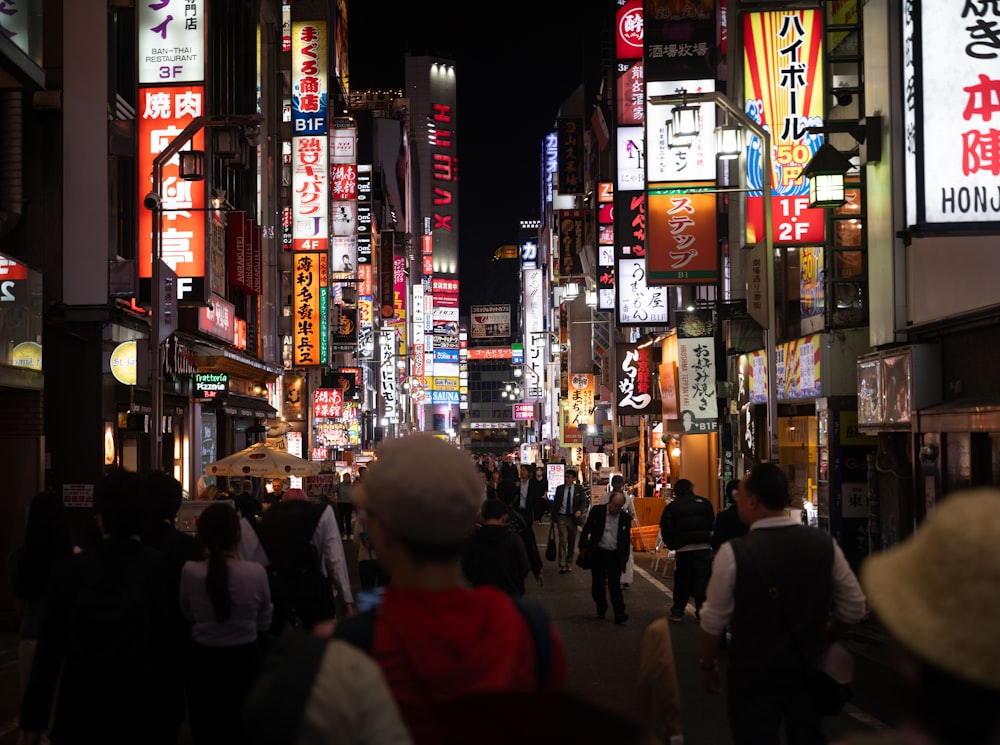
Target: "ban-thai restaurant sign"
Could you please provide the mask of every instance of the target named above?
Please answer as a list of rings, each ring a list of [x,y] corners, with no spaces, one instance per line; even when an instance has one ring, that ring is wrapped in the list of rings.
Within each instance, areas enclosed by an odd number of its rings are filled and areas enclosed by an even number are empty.
[[[748,13],[744,17],[744,36],[745,108],[750,117],[767,128],[771,134],[771,187],[774,243],[823,242],[824,213],[822,208],[808,208],[808,183],[801,173],[823,142],[823,134],[807,134],[806,128],[823,126],[823,37],[821,11],[816,10],[784,10]],[[762,177],[762,142],[749,132],[746,147],[748,242],[756,243],[763,237]]]
[[[716,195],[713,191],[701,192],[670,189],[659,190],[651,189],[648,195],[647,216],[647,242],[646,263],[648,272],[646,280],[649,285],[664,285],[716,282],[719,272],[719,265],[716,226]]]

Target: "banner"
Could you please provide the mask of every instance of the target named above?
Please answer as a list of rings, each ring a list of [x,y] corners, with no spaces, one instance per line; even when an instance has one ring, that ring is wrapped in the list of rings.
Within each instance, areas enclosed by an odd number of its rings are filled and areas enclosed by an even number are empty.
[[[678,367],[680,406],[682,429],[684,433],[710,433],[718,430],[718,416],[713,336],[699,338],[678,339]]]

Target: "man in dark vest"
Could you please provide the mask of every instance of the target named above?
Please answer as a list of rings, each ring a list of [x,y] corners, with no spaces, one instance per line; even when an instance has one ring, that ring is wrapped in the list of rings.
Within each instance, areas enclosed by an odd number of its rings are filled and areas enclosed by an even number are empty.
[[[697,617],[703,603],[711,569],[712,553],[710,542],[714,524],[714,511],[709,501],[695,494],[691,480],[679,479],[674,486],[674,499],[664,507],[660,522],[660,532],[666,546],[675,552],[673,603],[669,615],[670,620],[681,622],[690,596],[694,599]]]
[[[713,563],[707,599],[701,613],[702,685],[706,692],[719,694],[719,672],[716,657],[727,622],[731,628],[727,693],[730,724],[734,744],[778,743],[783,723],[788,743],[826,743],[819,713],[805,690],[806,671],[825,650],[829,640],[845,627],[862,619],[866,611],[865,597],[839,546],[823,531],[801,525],[799,518],[785,515],[790,501],[787,477],[778,465],[766,463],[757,465],[741,485],[737,502],[740,519],[751,528],[748,535],[722,544]]]

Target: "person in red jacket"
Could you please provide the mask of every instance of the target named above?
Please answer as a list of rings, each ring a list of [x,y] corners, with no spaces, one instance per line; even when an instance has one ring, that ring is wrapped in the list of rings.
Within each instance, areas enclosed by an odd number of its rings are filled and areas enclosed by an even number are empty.
[[[548,623],[552,649],[545,680],[539,680],[534,635],[526,614],[509,596],[494,587],[469,587],[462,573],[461,558],[467,541],[473,533],[482,500],[482,479],[472,457],[433,435],[421,433],[384,442],[354,500],[364,512],[378,556],[391,577],[371,626],[370,653],[380,666],[416,745],[446,742],[456,701],[475,694],[557,691],[563,687],[566,671],[565,653],[558,632]],[[337,623],[335,636],[350,639],[352,627],[366,622],[363,615]]]

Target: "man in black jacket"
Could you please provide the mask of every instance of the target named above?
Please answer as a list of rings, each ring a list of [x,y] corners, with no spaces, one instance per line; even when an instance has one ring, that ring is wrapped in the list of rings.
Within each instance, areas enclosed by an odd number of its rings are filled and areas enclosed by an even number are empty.
[[[675,552],[673,603],[669,615],[671,621],[682,621],[689,598],[693,596],[696,609],[696,617],[700,617],[700,610],[705,598],[711,567],[713,554],[710,542],[714,526],[714,511],[710,502],[694,493],[692,481],[681,479],[674,486],[674,499],[665,507],[660,520],[660,529],[663,540],[667,547]]]
[[[516,598],[522,597],[525,591],[524,580],[529,570],[528,558],[522,539],[507,528],[508,507],[498,499],[488,499],[482,507],[482,523],[467,543],[462,562],[463,573],[473,586],[491,585]]]
[[[623,509],[625,504],[625,495],[620,492],[611,492],[608,504],[594,506],[590,511],[580,537],[580,552],[590,558],[592,578],[592,595],[597,607],[597,618],[604,619],[607,607],[606,583],[614,613],[615,624],[624,624],[628,619],[620,583],[621,574],[627,563],[631,548],[630,535],[631,515]]]
[[[717,552],[721,545],[729,540],[746,535],[749,529],[741,520],[738,513],[736,502],[740,484],[739,480],[730,480],[726,486],[726,507],[717,515],[711,542],[712,549]]]

